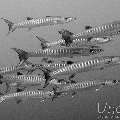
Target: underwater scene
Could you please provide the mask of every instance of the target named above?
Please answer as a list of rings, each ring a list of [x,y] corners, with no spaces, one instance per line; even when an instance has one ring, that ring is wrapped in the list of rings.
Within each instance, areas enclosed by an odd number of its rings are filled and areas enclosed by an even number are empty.
[[[1,0],[0,9],[0,112],[1,120],[75,120],[120,120],[120,51],[120,18],[119,14],[120,6],[120,1],[116,0],[102,0],[104,1],[96,0],[53,0],[5,0]]]

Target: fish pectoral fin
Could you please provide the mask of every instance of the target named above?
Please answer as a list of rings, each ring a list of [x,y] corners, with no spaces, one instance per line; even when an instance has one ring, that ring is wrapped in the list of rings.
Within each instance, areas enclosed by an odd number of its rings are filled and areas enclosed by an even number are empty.
[[[17,98],[15,98],[16,103],[19,104],[23,102],[23,99]]]
[[[27,20],[31,20],[35,18],[30,17],[26,17]]]
[[[100,70],[104,70],[104,67],[100,67]]]
[[[77,94],[74,90],[74,92],[72,92],[72,97],[73,97]]]
[[[92,27],[93,26],[86,25],[85,28],[85,30],[91,29]]]
[[[55,93],[56,94],[52,97],[52,101],[53,101],[58,98],[58,96],[62,95],[60,94],[62,93],[59,92]]]
[[[6,82],[6,88],[5,93],[8,93],[11,89],[11,85],[10,84]]]
[[[95,90],[98,91],[102,89],[104,85],[102,84],[101,83],[100,87],[99,87]]]
[[[72,81],[70,80],[74,78],[76,74],[73,74],[69,76],[69,80]]]

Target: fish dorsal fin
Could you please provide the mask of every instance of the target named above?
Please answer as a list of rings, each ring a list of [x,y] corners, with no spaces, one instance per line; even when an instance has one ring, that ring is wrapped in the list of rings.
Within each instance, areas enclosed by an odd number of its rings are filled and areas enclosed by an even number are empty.
[[[27,17],[27,20],[32,20],[34,18],[31,17]]]
[[[62,17],[60,16],[45,16],[48,17]]]
[[[85,30],[91,29],[93,27],[88,25],[86,27],[85,25]]]
[[[48,17],[53,17],[51,16],[45,16]]]

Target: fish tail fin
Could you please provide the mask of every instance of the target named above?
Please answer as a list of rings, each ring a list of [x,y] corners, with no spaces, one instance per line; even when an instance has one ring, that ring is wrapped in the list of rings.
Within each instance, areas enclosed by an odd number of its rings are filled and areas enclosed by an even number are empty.
[[[75,34],[70,31],[66,29],[60,29],[62,30],[58,31],[59,34],[64,35],[72,35]]]
[[[1,104],[4,100],[5,101],[4,95],[3,93],[0,97],[0,102]]]
[[[28,52],[25,51],[21,49],[15,48],[11,48],[13,51],[14,49],[15,53],[16,51],[19,57],[20,62],[25,61],[29,58],[28,56]]]
[[[41,46],[43,50],[44,49],[48,48],[47,43],[50,43],[43,38],[35,34],[37,33],[33,32],[31,33],[41,42]]]
[[[14,23],[2,17],[1,19],[3,19],[6,24],[7,22],[9,29],[9,30],[7,34],[8,36],[11,32],[15,31],[16,28],[13,27]]]
[[[55,84],[53,88],[54,94],[53,98],[52,96],[52,101],[53,101],[58,98],[58,96],[62,95],[61,94],[61,92],[57,92],[57,90],[58,86],[56,85]]]
[[[1,91],[0,93],[0,103],[1,103],[6,99],[3,97],[4,95]],[[3,77],[4,76],[0,75],[0,79]],[[1,83],[2,85],[2,81],[0,80],[0,85]]]
[[[23,63],[27,66],[31,65],[35,65],[33,63],[27,60]]]
[[[61,33],[62,39],[66,40],[65,41],[65,45],[67,46],[71,46],[69,45],[73,42],[73,38],[72,35],[75,34],[65,29],[61,29],[63,30],[59,31],[58,31],[60,35]]]
[[[46,88],[49,83],[49,82],[51,79],[50,72],[52,71],[48,69],[43,66],[41,66],[41,70],[43,71],[44,75],[44,77],[46,80],[44,85],[43,88]]]

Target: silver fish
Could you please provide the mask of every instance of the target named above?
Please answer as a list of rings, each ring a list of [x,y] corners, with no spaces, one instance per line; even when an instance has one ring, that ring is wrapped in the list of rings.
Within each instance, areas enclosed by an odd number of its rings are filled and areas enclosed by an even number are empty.
[[[107,36],[111,36],[120,34],[120,21],[112,21],[114,22],[104,24],[100,26],[94,27],[93,27],[82,32],[78,34],[73,35],[73,37],[75,37],[79,38],[77,37],[82,38],[94,38]]]
[[[66,58],[71,57],[69,58],[76,56],[78,57],[83,56],[87,56],[94,55],[100,53],[104,51],[101,47],[97,46],[85,46],[83,47],[76,47],[78,48],[72,47],[66,47],[52,48],[43,50],[39,49],[41,50],[27,51],[25,51],[21,49],[15,48],[10,48],[12,49],[16,52],[18,53],[19,59],[20,61],[24,61],[28,59],[30,57],[44,57],[57,58],[68,57]]]
[[[49,73],[49,76],[53,77],[61,75],[71,74],[83,72],[87,72],[87,71],[100,69],[101,70],[105,68],[113,66],[118,65],[120,64],[120,56],[103,56],[99,57],[96,57],[90,60],[82,62],[75,63],[71,65],[65,66],[67,67],[63,67],[61,68],[56,70]]]
[[[12,87],[16,87],[18,92],[18,90],[22,90],[21,91],[28,87],[32,86],[41,85],[39,86],[44,86],[46,80],[43,76],[33,75],[2,75],[4,76],[0,75],[0,83],[3,84],[1,83],[6,83],[6,88],[5,93],[9,92],[11,88]]]
[[[44,77],[36,75],[4,75],[2,76],[1,74],[0,78],[1,76],[1,80],[2,82],[15,83],[21,84],[25,85],[23,84],[27,85],[36,84],[34,85],[39,84],[40,84],[40,85],[45,82],[45,81]]]
[[[47,16],[43,18],[35,18],[27,17],[27,20],[17,23],[14,23],[4,18],[0,18],[4,20],[4,22],[8,24],[9,30],[8,34],[7,35],[19,28],[28,28],[29,30],[35,27],[47,26],[52,25],[62,24],[67,23],[73,21],[77,19],[76,17],[68,17],[54,16]]]
[[[82,37],[80,39],[79,35],[78,37],[74,36],[77,34],[72,33],[71,35],[71,32],[65,29],[61,29],[63,30],[58,31],[62,36],[63,41],[64,39],[63,44],[65,46],[73,46],[74,44],[74,46],[79,44],[80,45],[86,45],[95,44],[93,45],[98,44],[104,44],[112,41],[113,37],[111,36],[98,37],[88,38],[90,39]]]
[[[90,89],[94,87],[95,89],[97,87],[96,91],[100,90],[103,86],[111,86],[118,85],[120,82],[120,80],[93,80],[89,81],[84,81],[70,84],[66,84],[59,86],[57,86],[53,87],[53,88],[55,95],[53,98],[53,100],[59,96],[62,95],[69,95],[69,92],[71,94],[72,92],[72,95],[75,95],[77,91],[86,90],[87,88],[91,88]]]
[[[25,62],[21,62],[21,63],[13,66],[3,67],[0,68],[0,74],[3,75],[9,74],[21,71],[30,71],[28,70],[32,69],[32,64],[31,67],[29,63],[29,66],[27,63],[27,66]]]
[[[24,100],[24,99],[31,98],[36,98],[43,99],[43,100],[52,98],[53,94],[54,96],[54,91],[46,91],[40,90],[42,91],[38,90],[28,90],[30,91],[25,91],[13,93],[7,94],[0,97],[0,103],[1,103],[6,100],[13,99],[15,99],[17,104],[18,104]]]
[[[36,69],[42,70],[42,68],[48,69],[52,71],[62,67],[64,67],[71,64],[75,63],[77,61],[73,62],[75,61],[62,61],[59,63],[54,63],[53,60],[50,64],[48,60],[48,63],[45,63],[35,64],[27,60],[24,62],[26,64],[26,68],[28,68],[30,69],[27,69],[27,74],[31,74],[32,73],[36,70],[38,70]],[[53,62],[53,63],[52,64],[52,62]],[[27,66],[28,66],[29,67],[27,67]]]

